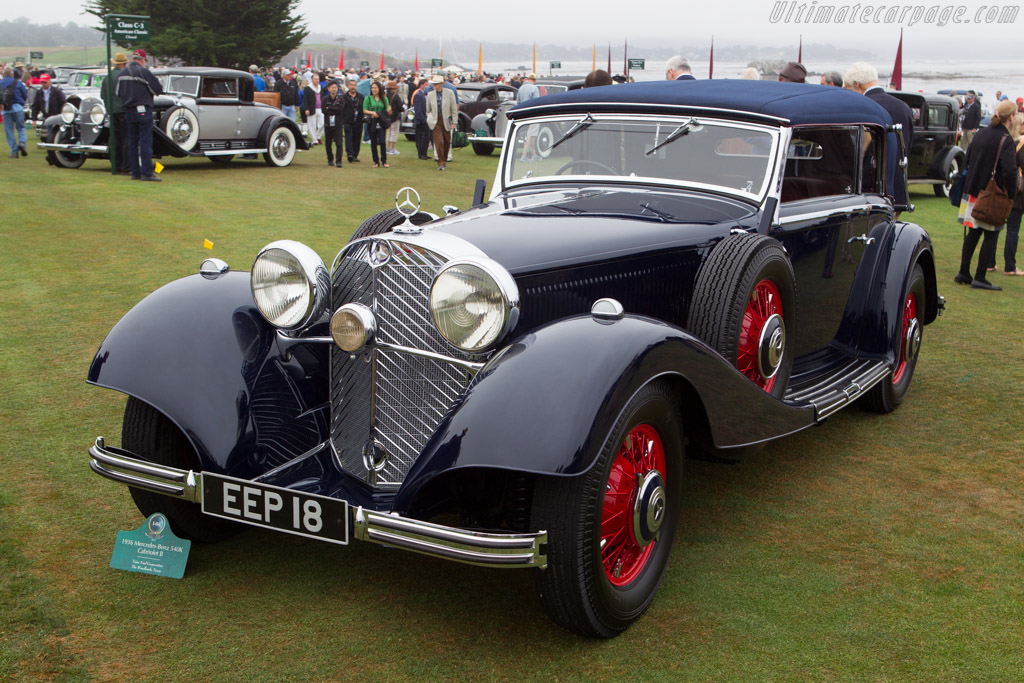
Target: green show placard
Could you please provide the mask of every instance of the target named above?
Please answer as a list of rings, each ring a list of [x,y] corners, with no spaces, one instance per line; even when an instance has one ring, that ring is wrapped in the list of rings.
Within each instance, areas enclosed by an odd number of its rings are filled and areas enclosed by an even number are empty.
[[[40,51],[31,51],[30,54],[30,58],[34,60],[35,59],[43,59],[44,55],[44,53]]]
[[[439,58],[431,58],[431,68],[439,68],[443,67],[443,59]]]
[[[640,59],[628,58],[628,68],[631,70],[636,69],[641,70],[645,70],[645,59]]]
[[[561,67],[561,62],[559,61],[550,61],[550,69],[560,69]]]
[[[143,573],[159,575],[179,579],[183,577],[190,549],[191,541],[177,538],[171,530],[165,516],[161,513],[154,513],[136,530],[118,532],[110,563],[111,568]]]
[[[363,68],[369,67],[369,62],[365,60],[364,60],[360,62],[360,66]]]
[[[117,43],[134,43],[149,40],[150,36],[150,16],[122,15],[107,15],[107,23],[110,39]]]

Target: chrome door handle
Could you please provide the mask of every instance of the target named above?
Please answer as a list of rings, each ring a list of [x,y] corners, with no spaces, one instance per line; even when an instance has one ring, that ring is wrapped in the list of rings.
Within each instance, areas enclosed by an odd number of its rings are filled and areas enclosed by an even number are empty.
[[[850,237],[847,241],[849,243],[856,241],[861,241],[868,245],[872,244],[876,239],[873,237],[869,237],[865,234],[861,234],[863,235]]]

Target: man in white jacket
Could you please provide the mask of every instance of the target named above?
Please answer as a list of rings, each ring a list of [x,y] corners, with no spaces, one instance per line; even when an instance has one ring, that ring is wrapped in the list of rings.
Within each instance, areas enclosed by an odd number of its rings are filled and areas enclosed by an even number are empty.
[[[440,75],[436,75],[431,78],[433,92],[427,92],[426,112],[428,128],[433,131],[433,140],[438,162],[438,170],[445,170],[451,146],[452,131],[456,128],[458,120],[458,107],[454,94],[443,86],[444,80]]]

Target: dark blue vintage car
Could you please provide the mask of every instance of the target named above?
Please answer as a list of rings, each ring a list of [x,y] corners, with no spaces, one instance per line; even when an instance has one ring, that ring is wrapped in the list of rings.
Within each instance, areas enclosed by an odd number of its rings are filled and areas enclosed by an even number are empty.
[[[208,259],[198,274],[167,284],[134,307],[106,337],[89,371],[89,382],[129,394],[119,449],[98,440],[89,452],[95,472],[128,485],[143,515],[163,510],[178,535],[211,542],[246,523],[341,544],[357,539],[482,566],[533,568],[541,601],[554,621],[584,635],[611,637],[626,629],[651,604],[667,564],[680,517],[684,458],[735,459],[752,447],[815,425],[853,402],[881,414],[897,409],[909,391],[925,326],[940,314],[930,237],[917,225],[896,220],[884,177],[888,115],[870,99],[842,89],[784,83],[715,81],[608,86],[540,98],[513,110],[492,194],[471,209],[438,218],[420,211],[412,190],[399,191],[397,207],[368,219],[328,265],[297,241],[276,241],[260,251],[249,274]],[[543,125],[559,132],[546,157],[530,156],[527,141]]]

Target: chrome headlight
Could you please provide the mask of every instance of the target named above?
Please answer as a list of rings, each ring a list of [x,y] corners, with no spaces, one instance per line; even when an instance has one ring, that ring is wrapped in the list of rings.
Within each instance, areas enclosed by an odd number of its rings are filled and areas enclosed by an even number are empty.
[[[330,280],[326,265],[312,249],[296,241],[280,240],[263,247],[254,262],[251,275],[251,287],[254,300],[260,312],[272,325],[285,329],[301,328],[316,320],[329,301]]]
[[[519,311],[519,293],[514,279],[500,264],[488,258],[470,258],[451,262],[435,276],[430,293],[430,309],[435,324],[442,336],[458,348],[468,352],[479,352],[487,349],[501,339],[517,323]]]
[[[60,116],[62,121],[66,124],[70,124],[73,123],[77,115],[77,108],[71,103],[65,103],[62,108]]]
[[[103,104],[99,102],[95,102],[89,110],[89,116],[91,123],[98,126],[102,124],[105,118],[106,113]]]

